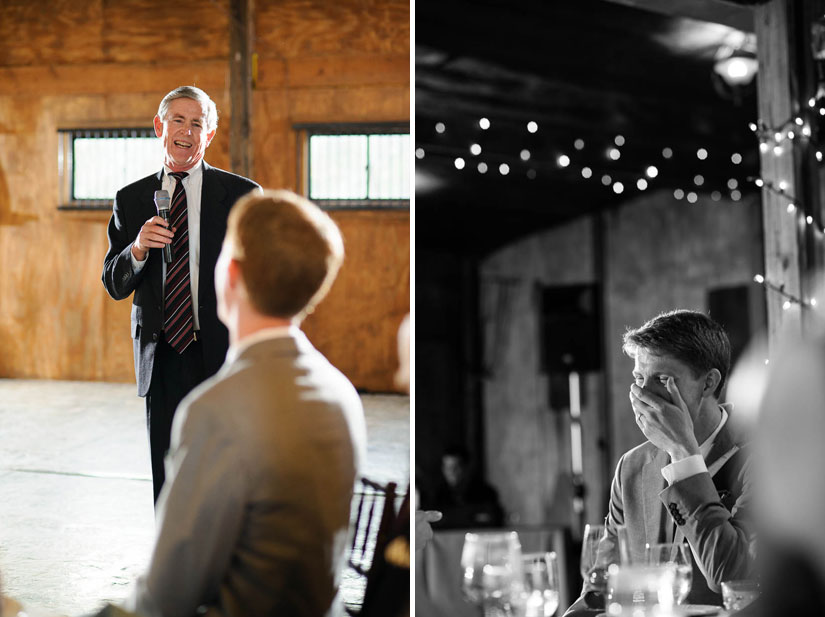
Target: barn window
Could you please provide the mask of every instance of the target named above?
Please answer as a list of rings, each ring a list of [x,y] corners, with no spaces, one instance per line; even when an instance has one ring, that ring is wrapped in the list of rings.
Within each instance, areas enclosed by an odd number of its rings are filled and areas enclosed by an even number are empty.
[[[108,129],[63,129],[58,131],[58,161],[61,209],[93,209],[110,210],[116,193],[119,189],[160,169],[163,156],[161,141],[156,137],[152,128],[112,128]]]
[[[303,163],[302,185],[309,198],[327,209],[350,208],[409,208],[410,192],[410,142],[408,125],[388,124],[359,125],[353,124],[296,125],[303,138],[298,140],[302,151],[299,158]]]

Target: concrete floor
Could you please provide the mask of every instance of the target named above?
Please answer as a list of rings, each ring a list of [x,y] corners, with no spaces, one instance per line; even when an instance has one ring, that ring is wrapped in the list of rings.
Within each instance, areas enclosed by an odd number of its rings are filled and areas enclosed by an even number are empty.
[[[94,611],[105,602],[116,602],[129,594],[131,584],[147,563],[154,535],[152,493],[143,399],[137,398],[134,385],[46,381],[0,380],[0,590],[28,607],[47,614],[77,615]],[[395,481],[405,488],[409,478],[409,398],[404,396],[363,395],[369,441],[366,476],[383,482]],[[344,597],[352,596],[357,581],[345,580]]]

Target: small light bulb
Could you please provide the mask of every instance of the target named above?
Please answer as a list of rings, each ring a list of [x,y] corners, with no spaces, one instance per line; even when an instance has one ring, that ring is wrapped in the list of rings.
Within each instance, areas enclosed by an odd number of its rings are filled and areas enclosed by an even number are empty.
[[[479,173],[484,174],[488,171],[488,167],[486,163],[484,162],[480,162],[477,167]]]
[[[602,176],[601,181],[604,186],[608,186],[612,184],[612,179],[610,175],[606,174]]]
[[[811,298],[810,303],[811,306],[816,307],[817,305],[817,299],[815,298]]]
[[[619,159],[621,155],[621,152],[616,148],[609,148],[608,151],[608,156],[611,160],[615,161]]]
[[[665,147],[662,152],[662,154],[663,158],[668,159],[672,158],[673,154],[673,150],[669,147]]]
[[[502,163],[499,167],[499,171],[501,175],[506,175],[509,173],[510,169],[508,164],[504,163]]]
[[[760,178],[756,178],[755,182],[754,180],[756,186],[759,187],[763,187],[764,185],[764,181]]]
[[[625,138],[621,135],[617,135],[614,140],[615,145],[620,147],[624,145],[625,143]]]
[[[566,155],[562,154],[557,158],[557,162],[559,166],[563,168],[567,167],[570,163],[570,158]]]
[[[690,191],[687,195],[687,201],[692,204],[697,202],[698,198],[698,197],[697,193]]]
[[[655,166],[652,165],[648,166],[645,173],[650,179],[657,177],[658,173],[658,169]]]
[[[576,139],[574,142],[574,148],[577,150],[581,150],[584,148],[585,144],[584,140],[580,139]]]
[[[460,170],[464,168],[465,166],[465,161],[463,158],[459,157],[455,159],[454,164],[456,168]]]
[[[538,130],[538,125],[535,121],[532,121],[528,122],[527,127],[528,132],[532,134],[537,132]]]
[[[819,162],[821,162],[823,159],[823,154],[821,151],[817,151],[816,153],[816,157]]]
[[[790,309],[791,305],[791,302],[787,300],[783,303],[782,309],[783,307],[783,310],[787,310]]]
[[[470,150],[471,154],[476,155],[476,156],[480,154],[482,150],[482,149],[480,145],[476,143],[475,143],[470,146]]]
[[[750,122],[748,125],[750,129],[752,132],[756,132],[758,128],[756,123],[754,122]]]
[[[808,225],[811,225],[813,223],[813,219],[811,215],[809,215],[806,217],[806,221]]]
[[[646,190],[648,186],[647,180],[643,179],[645,178],[642,178],[638,179],[636,184],[638,189],[641,191]]]
[[[781,155],[783,151],[782,147],[778,146],[775,146],[773,149],[773,153],[775,156],[779,156]]]
[[[684,191],[681,189],[675,189],[673,194],[675,199],[680,200],[684,197]]]
[[[416,158],[418,159],[422,159],[425,157],[425,153],[424,149],[420,147],[416,149],[415,154]]]
[[[730,178],[727,183],[727,187],[732,190],[738,188],[738,181],[734,178]]]
[[[741,163],[742,162],[742,158],[741,154],[737,153],[733,153],[731,156],[731,160],[733,164],[737,165]]]
[[[807,126],[803,126],[802,130],[802,134],[806,137],[810,137],[812,133],[810,127],[806,125]]]
[[[703,160],[707,159],[708,155],[708,151],[704,148],[700,148],[697,152],[697,157],[699,160]]]
[[[702,186],[704,183],[704,178],[702,175],[698,174],[694,177],[694,184],[697,186]]]
[[[825,107],[821,107],[820,109],[819,107],[819,113],[821,116],[825,116]]]
[[[581,172],[582,176],[586,179],[588,179],[592,177],[592,170],[588,167],[584,167]]]
[[[720,201],[721,199],[721,192],[717,191],[713,191],[711,194],[711,199],[716,202]]]
[[[528,149],[523,149],[520,153],[520,157],[522,161],[527,161],[531,158],[531,154]]]
[[[766,358],[764,361],[765,366],[766,365],[769,365],[769,359]]]
[[[816,99],[815,97],[811,97],[808,102],[809,107],[813,108],[814,107],[816,106]]]
[[[479,121],[479,125],[482,130],[486,130],[490,128],[490,121],[486,117],[482,117]]]
[[[764,279],[763,275],[759,274],[758,274],[754,276],[753,280],[757,283],[761,284],[764,283]]]
[[[789,214],[793,214],[795,212],[796,208],[795,204],[792,203],[787,206],[787,211]]]
[[[623,183],[619,182],[615,182],[613,185],[613,190],[616,194],[620,194],[624,191],[624,187]]]
[[[536,178],[536,170],[531,168],[532,169],[528,169],[527,174],[528,179],[532,179],[531,180]]]
[[[803,124],[803,119],[800,117],[796,117],[795,120],[795,124],[798,126],[802,126]]]
[[[778,187],[780,191],[785,191],[787,188],[787,182],[783,180],[779,182]]]
[[[781,132],[776,132],[774,136],[775,139],[774,140],[778,142],[782,140],[782,136]]]
[[[795,137],[795,133],[791,130],[790,129],[787,133],[787,138],[791,140],[793,140]]]
[[[737,190],[733,190],[730,192],[730,196],[733,201],[740,201],[741,197],[741,192]]]
[[[446,128],[445,124],[443,122],[440,122],[436,123],[435,128],[436,132],[440,134],[445,132]]]
[[[761,142],[759,146],[760,151],[761,153],[765,153],[768,151],[769,147],[767,143],[763,142]]]

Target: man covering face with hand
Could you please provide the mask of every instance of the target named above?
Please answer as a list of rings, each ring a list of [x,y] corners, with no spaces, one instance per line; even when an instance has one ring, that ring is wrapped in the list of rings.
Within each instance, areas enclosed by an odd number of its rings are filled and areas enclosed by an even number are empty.
[[[753,566],[749,548],[753,536],[746,516],[749,490],[747,449],[736,443],[728,428],[729,405],[718,403],[730,368],[730,343],[722,327],[703,313],[679,310],[657,316],[642,326],[625,334],[623,350],[634,362],[629,397],[634,420],[648,441],[621,456],[612,482],[609,509],[605,522],[607,532],[599,552],[607,563],[619,561],[610,553],[616,549],[618,528],[625,526],[631,563],[644,563],[646,544],[671,542],[688,543],[693,563],[692,589],[684,603],[721,605],[721,581],[748,578]],[[571,616],[588,607],[595,608],[605,600],[586,582],[581,596],[566,613]]]

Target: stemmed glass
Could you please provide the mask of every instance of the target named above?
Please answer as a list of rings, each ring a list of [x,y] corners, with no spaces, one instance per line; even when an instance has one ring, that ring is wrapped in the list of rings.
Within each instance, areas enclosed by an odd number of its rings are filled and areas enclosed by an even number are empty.
[[[630,562],[625,527],[618,527],[615,539],[609,535],[605,526],[587,524],[584,531],[580,564],[580,570],[584,581],[590,589],[605,594],[607,590],[608,567],[613,564],[626,565]]]
[[[507,616],[512,615],[513,601],[521,594],[522,578],[522,561],[521,546],[516,531],[502,533],[466,533],[460,564],[463,570],[462,592],[466,600],[483,608],[485,617]]]
[[[656,566],[663,565],[674,566],[675,572],[673,587],[673,593],[674,601],[678,604],[682,604],[689,594],[692,584],[692,561],[688,545],[684,543],[663,543],[659,544],[646,544],[646,559],[648,564]]]
[[[552,552],[525,553],[522,558],[523,570],[523,579],[522,600],[519,604],[519,615],[526,617],[552,617],[558,608],[559,600],[559,574],[556,553]]]

